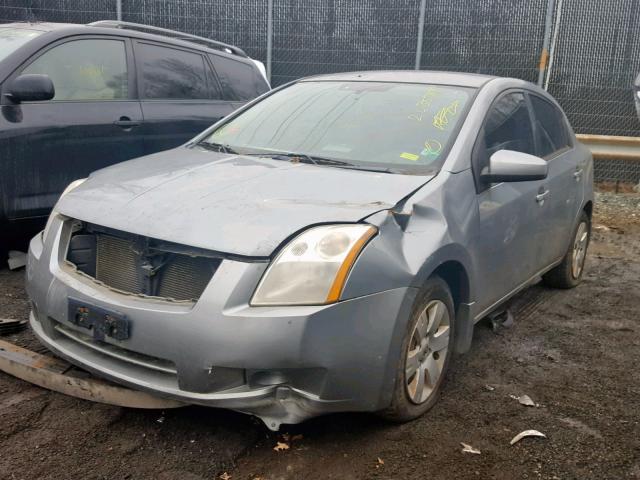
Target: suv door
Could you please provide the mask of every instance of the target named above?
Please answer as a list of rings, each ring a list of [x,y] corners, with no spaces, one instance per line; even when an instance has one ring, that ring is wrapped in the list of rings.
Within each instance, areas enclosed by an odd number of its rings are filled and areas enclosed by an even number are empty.
[[[548,161],[548,176],[546,182],[549,192],[541,213],[538,235],[538,255],[543,265],[548,266],[560,259],[566,252],[572,235],[578,209],[581,204],[581,199],[583,170],[576,153],[572,146],[564,116],[558,108],[547,100],[533,93],[529,93],[535,121],[534,121],[537,155]]]
[[[134,48],[138,72],[138,82],[143,113],[145,120],[143,130],[147,154],[176,147],[184,143],[235,109],[230,102],[222,99],[220,87],[205,56],[198,52],[145,41],[135,41]]]
[[[498,150],[509,150],[536,154],[531,116],[528,102],[523,91],[508,91],[496,99],[489,110],[474,147],[472,162],[476,182],[479,213],[479,225],[475,256],[480,279],[478,296],[479,300],[477,313],[481,314],[531,278],[542,267],[536,257],[538,222],[541,204],[537,199],[543,188],[543,181],[510,182],[487,184],[480,181],[480,173],[489,163],[489,157]]]
[[[5,118],[3,168],[5,173],[0,181],[7,217],[13,219],[45,215],[49,212],[63,189],[74,179],[86,177],[92,171],[143,154],[143,141],[136,134],[136,127],[142,120],[141,108],[132,89],[132,75],[128,40],[116,37],[69,38],[46,48],[10,77],[9,81],[21,74],[47,74],[55,86],[55,96],[51,101],[31,102],[4,106],[2,111]]]

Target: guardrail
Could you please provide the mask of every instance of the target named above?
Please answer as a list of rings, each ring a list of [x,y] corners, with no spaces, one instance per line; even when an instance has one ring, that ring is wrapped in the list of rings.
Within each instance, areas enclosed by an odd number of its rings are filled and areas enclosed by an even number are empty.
[[[609,136],[601,135],[580,134],[575,136],[592,151],[594,159],[603,160],[622,160],[634,162],[640,162],[640,137]]]

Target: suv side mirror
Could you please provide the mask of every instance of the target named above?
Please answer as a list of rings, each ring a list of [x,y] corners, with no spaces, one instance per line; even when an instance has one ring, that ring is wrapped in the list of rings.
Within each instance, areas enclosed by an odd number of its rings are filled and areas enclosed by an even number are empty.
[[[483,169],[480,176],[481,180],[487,183],[528,181],[545,179],[547,177],[548,167],[547,162],[539,157],[520,152],[508,150],[499,150],[491,155],[489,162],[489,166]]]
[[[13,102],[18,103],[25,101],[38,101],[51,100],[55,95],[55,89],[52,81],[49,76],[41,74],[24,74],[15,78],[10,85],[7,95]]]

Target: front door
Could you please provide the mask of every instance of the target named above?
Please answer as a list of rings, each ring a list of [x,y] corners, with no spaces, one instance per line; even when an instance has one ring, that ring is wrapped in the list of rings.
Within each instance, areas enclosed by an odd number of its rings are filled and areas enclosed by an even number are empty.
[[[47,215],[62,191],[72,180],[85,177],[93,171],[143,154],[143,140],[137,133],[142,121],[141,107],[131,91],[126,39],[103,37],[66,40],[47,49],[21,71],[16,73],[47,74],[56,88],[53,100],[41,102],[27,102],[17,105],[7,105],[2,107],[3,136],[0,142],[2,153],[2,189],[7,218],[14,219]]]
[[[478,192],[479,225],[474,254],[479,279],[476,315],[489,308],[531,277],[539,266],[536,243],[539,218],[542,205],[539,199],[544,187],[544,181],[508,182],[484,185],[479,179],[480,172],[488,164],[490,156],[498,150],[517,151],[535,155],[535,146],[529,106],[523,93],[519,91],[509,91],[494,102],[485,120],[473,153],[473,164]]]

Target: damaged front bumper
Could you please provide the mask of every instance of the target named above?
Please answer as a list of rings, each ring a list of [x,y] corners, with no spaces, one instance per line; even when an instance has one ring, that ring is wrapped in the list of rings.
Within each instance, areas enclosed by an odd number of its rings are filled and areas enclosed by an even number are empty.
[[[252,307],[247,303],[267,263],[223,260],[199,300],[192,304],[170,302],[113,291],[78,273],[65,262],[64,254],[70,233],[61,219],[53,225],[45,246],[39,234],[31,241],[27,274],[27,288],[32,302],[31,325],[40,341],[61,357],[91,372],[127,386],[187,403],[232,409],[258,416],[273,431],[283,423],[296,423],[321,414],[338,411],[376,411],[389,405],[397,364],[397,350],[415,293],[412,288],[400,288],[351,299],[325,306]],[[70,319],[69,298],[121,314],[130,320],[130,334],[125,338],[103,337],[98,341],[89,331]]]

